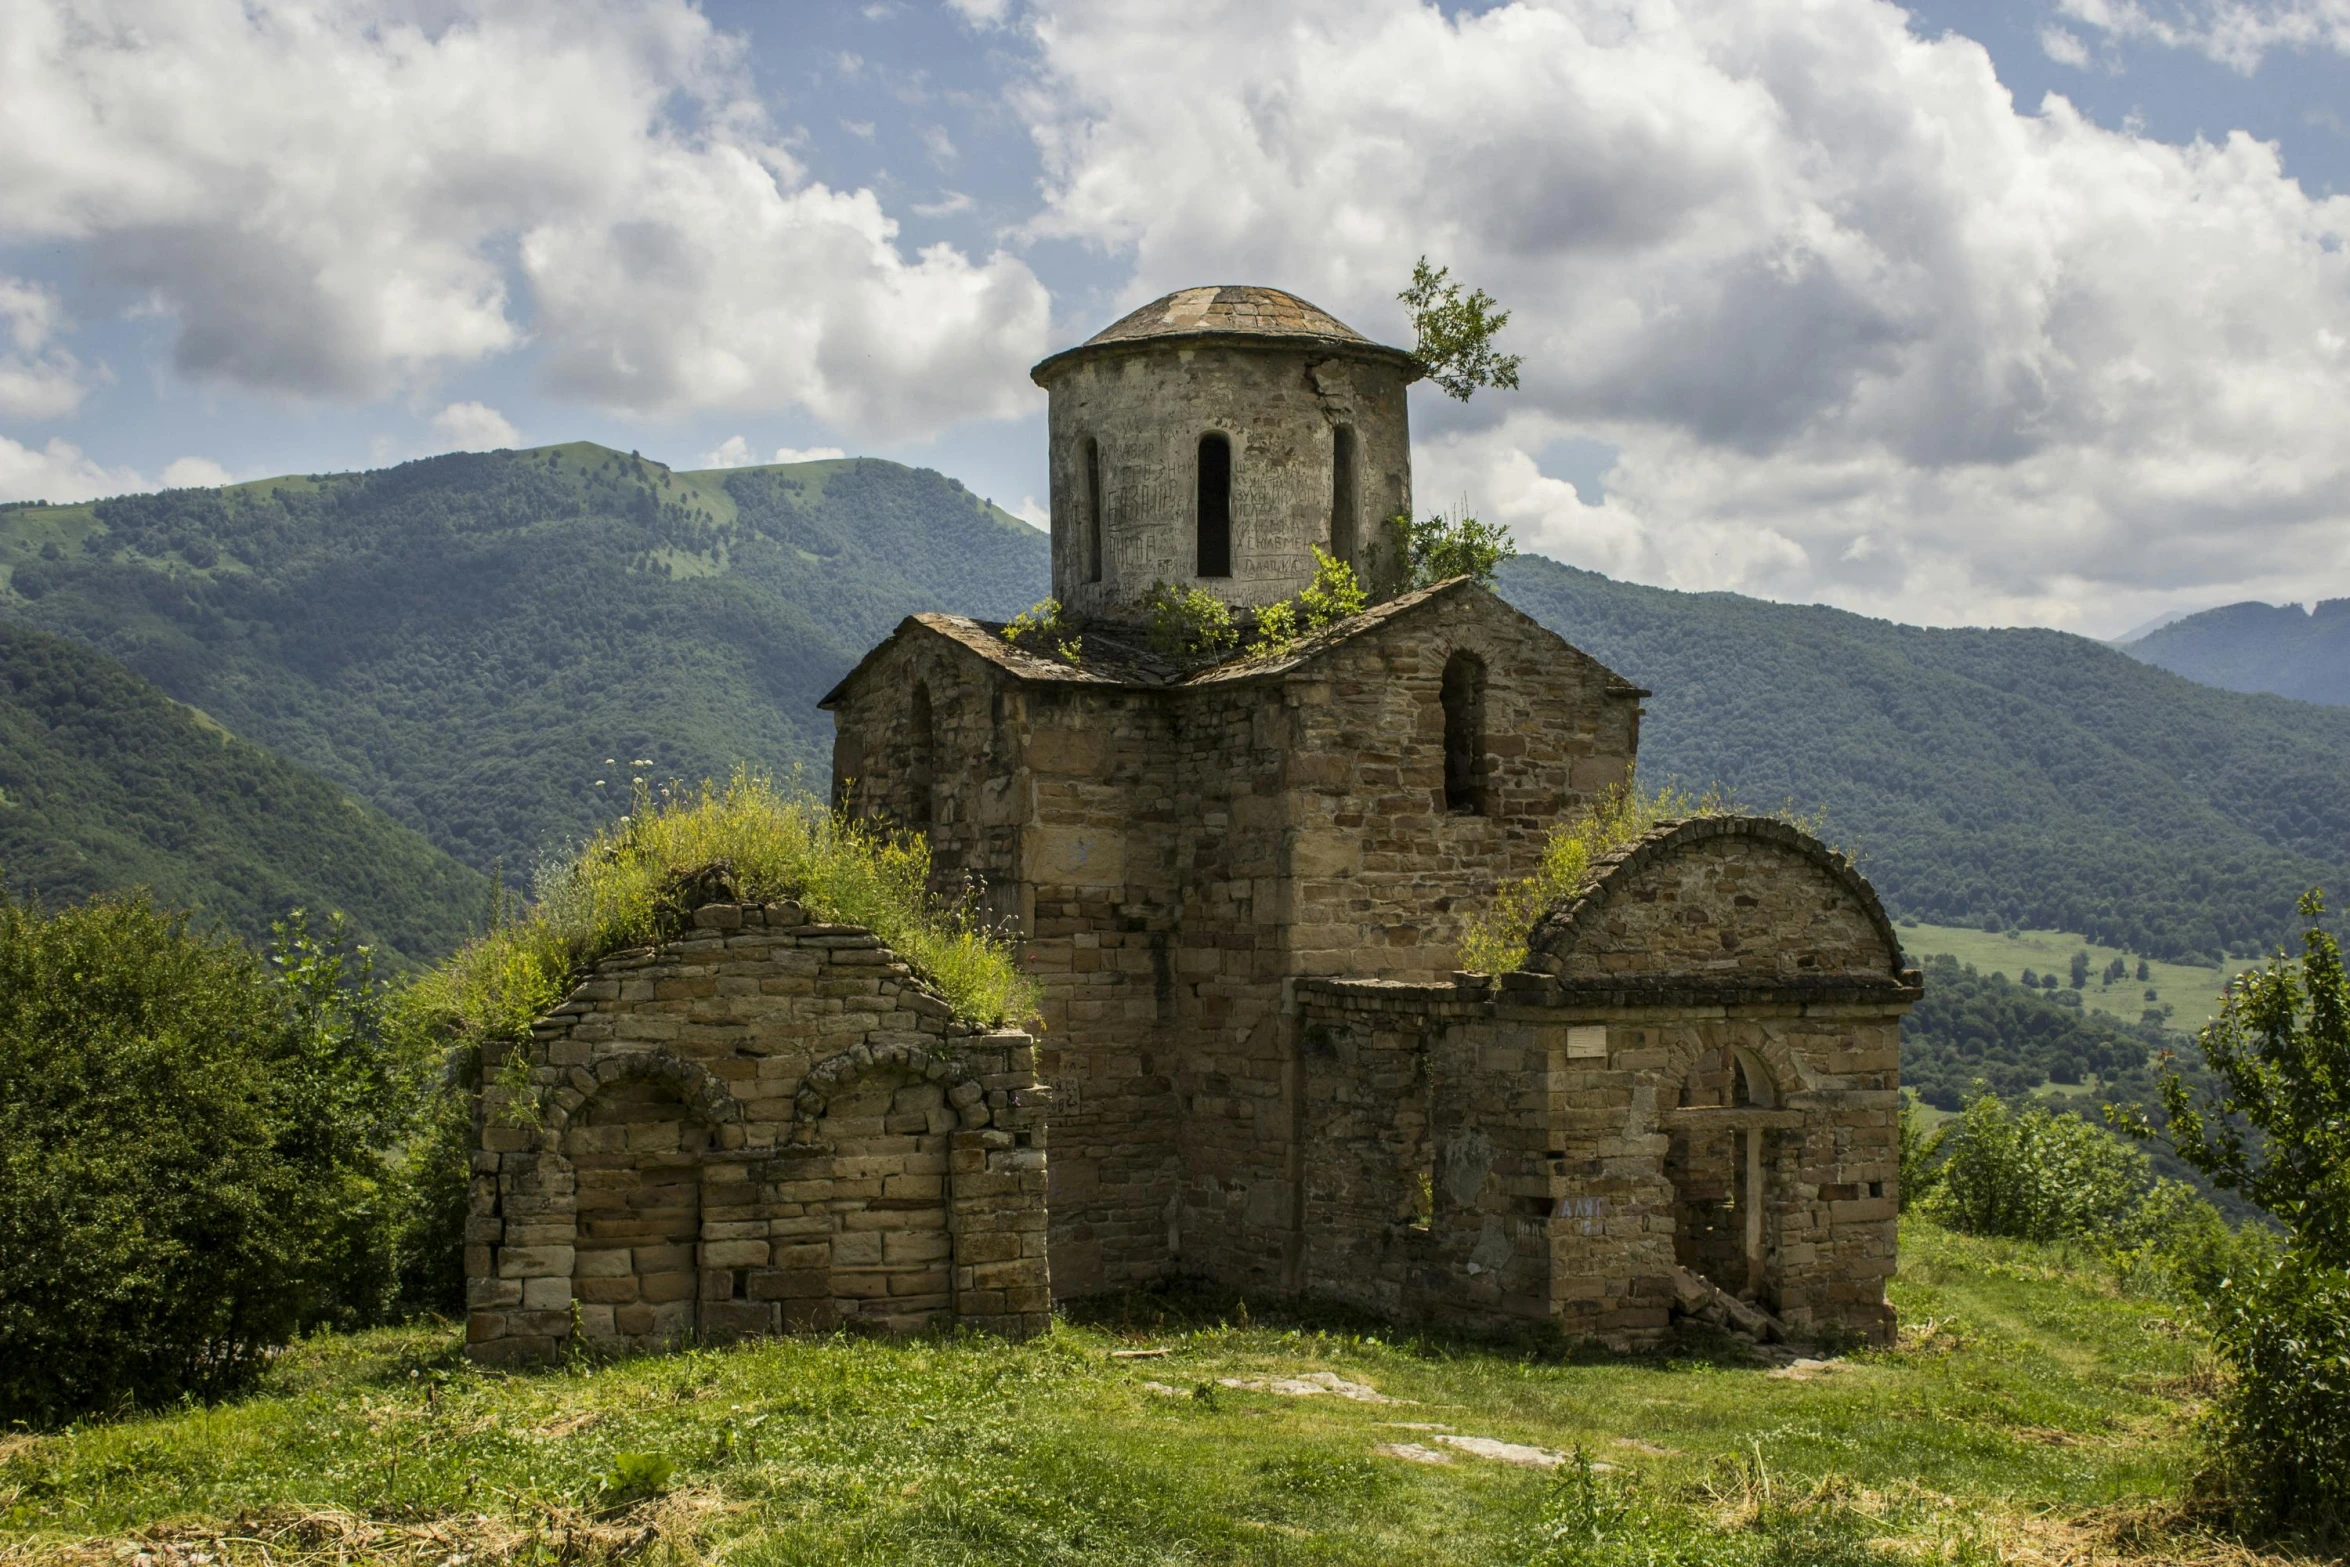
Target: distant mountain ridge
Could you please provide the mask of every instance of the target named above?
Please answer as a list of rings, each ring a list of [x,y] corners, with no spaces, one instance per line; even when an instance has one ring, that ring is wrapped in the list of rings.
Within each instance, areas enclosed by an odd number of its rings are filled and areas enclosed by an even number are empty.
[[[123,667],[71,641],[0,623],[0,879],[12,896],[34,895],[51,904],[145,886],[161,901],[256,941],[293,907],[346,913],[358,938],[379,945],[394,965],[429,963],[453,948],[486,916],[490,884],[380,813],[349,798],[340,787],[221,730]]]
[[[2231,691],[2271,693],[2308,702],[2339,706],[2350,705],[2350,598],[2321,601],[2309,610],[2297,604],[2236,603],[2180,618],[2121,645],[2129,655],[2200,683]]]
[[[1655,693],[1646,704],[1640,759],[1647,781],[1727,786],[1749,805],[1825,809],[1829,839],[1861,849],[1866,870],[1893,911],[1940,923],[2067,930],[2160,958],[2241,953],[2279,941],[2294,929],[2293,900],[2309,885],[2350,892],[2350,710],[2212,690],[2081,637],[2047,630],[1924,629],[1825,608],[1633,586],[1533,556],[1505,566],[1500,589],[1515,605]]]

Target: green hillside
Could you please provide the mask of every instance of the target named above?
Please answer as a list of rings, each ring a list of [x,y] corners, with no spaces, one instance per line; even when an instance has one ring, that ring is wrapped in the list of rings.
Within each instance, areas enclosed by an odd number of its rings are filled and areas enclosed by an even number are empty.
[[[832,682],[909,611],[940,608],[1008,615],[1044,592],[1046,539],[939,474],[866,459],[687,474],[587,443],[528,451],[449,455],[372,473],[289,479],[0,513],[0,615],[98,647],[240,733],[342,783],[479,870],[501,860],[512,872],[608,817],[636,758],[657,778],[721,775],[740,761],[780,769],[828,766],[831,723],[813,705]]]
[[[2240,692],[2267,692],[2316,703],[2350,706],[2350,599],[2324,600],[2307,610],[2297,604],[2238,603],[2183,617],[2123,646],[2132,657],[2204,684]]]
[[[1895,913],[1938,923],[2073,931],[2136,954],[2207,961],[2269,945],[2290,934],[2295,896],[2312,884],[2350,894],[2350,712],[2207,688],[2082,638],[2045,630],[1921,629],[1833,610],[1633,586],[1538,558],[1518,558],[1502,572],[1501,591],[1517,606],[1655,693],[1647,704],[1640,756],[1648,779],[1724,785],[1749,804],[1827,810],[1829,838],[1862,852],[1863,866]]]
[[[17,896],[32,892],[53,903],[139,886],[249,938],[261,938],[290,907],[345,911],[362,937],[381,944],[395,960],[426,963],[453,948],[486,910],[487,881],[327,781],[234,737],[122,667],[69,641],[0,624],[0,878]]]

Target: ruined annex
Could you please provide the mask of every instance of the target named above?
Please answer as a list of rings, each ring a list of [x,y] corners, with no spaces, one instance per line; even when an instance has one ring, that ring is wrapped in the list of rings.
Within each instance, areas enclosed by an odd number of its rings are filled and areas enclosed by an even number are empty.
[[[537,1030],[527,1056],[539,1123],[483,1113],[467,1259],[473,1352],[489,1360],[554,1354],[573,1336],[620,1347],[850,1326],[1035,1331],[1057,1301],[1198,1279],[1257,1298],[1320,1296],[1405,1321],[1650,1345],[1684,1312],[1770,1336],[1885,1340],[1896,1248],[1898,1023],[1920,990],[1874,892],[1845,859],[1780,821],[1718,815],[1665,824],[1598,864],[1579,897],[1538,922],[1521,972],[1459,972],[1463,920],[1538,863],[1549,833],[1631,778],[1646,693],[1465,577],[1412,591],[1395,519],[1412,509],[1406,393],[1418,364],[1279,290],[1226,285],[1173,293],[1034,368],[1049,397],[1053,591],[1080,634],[1064,650],[944,613],[910,616],[833,690],[835,800],[929,839],[941,886],[978,882],[1044,995],[1035,1033],[970,1031],[868,932],[712,895],[680,940],[606,959]],[[1172,653],[1149,637],[1139,604],[1156,583],[1205,590],[1248,619],[1313,581],[1317,547],[1354,566],[1372,606],[1273,652]]]

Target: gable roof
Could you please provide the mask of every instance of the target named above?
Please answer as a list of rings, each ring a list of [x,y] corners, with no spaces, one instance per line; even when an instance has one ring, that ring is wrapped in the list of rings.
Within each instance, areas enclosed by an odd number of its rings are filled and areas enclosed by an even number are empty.
[[[1134,689],[1179,689],[1283,677],[1359,638],[1413,615],[1430,605],[1472,593],[1483,595],[1494,607],[1551,637],[1556,636],[1465,575],[1400,595],[1322,629],[1276,653],[1253,657],[1242,650],[1190,661],[1156,652],[1139,626],[1092,622],[1081,627],[1082,657],[1076,664],[1010,644],[1001,635],[1005,623],[930,612],[909,616],[819,701],[820,709],[835,709],[866,669],[903,637],[926,634],[941,637],[1025,683]],[[1650,693],[1607,670],[1610,697],[1639,700]],[[1579,657],[1590,658],[1561,639],[1559,644]]]

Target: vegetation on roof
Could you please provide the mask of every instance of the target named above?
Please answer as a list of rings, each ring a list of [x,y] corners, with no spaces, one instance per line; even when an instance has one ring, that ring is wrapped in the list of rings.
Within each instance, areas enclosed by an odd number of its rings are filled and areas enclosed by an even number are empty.
[[[889,835],[747,770],[738,770],[726,784],[659,790],[636,784],[628,812],[539,875],[535,898],[420,980],[409,995],[419,1017],[476,1046],[521,1039],[602,956],[674,936],[691,910],[685,887],[722,876],[743,902],[799,901],[821,921],[864,926],[876,934],[967,1021],[985,1026],[1026,1020],[1035,1014],[1035,993],[1002,933],[979,921],[974,897],[944,900],[929,891],[929,846],[916,835]]]

